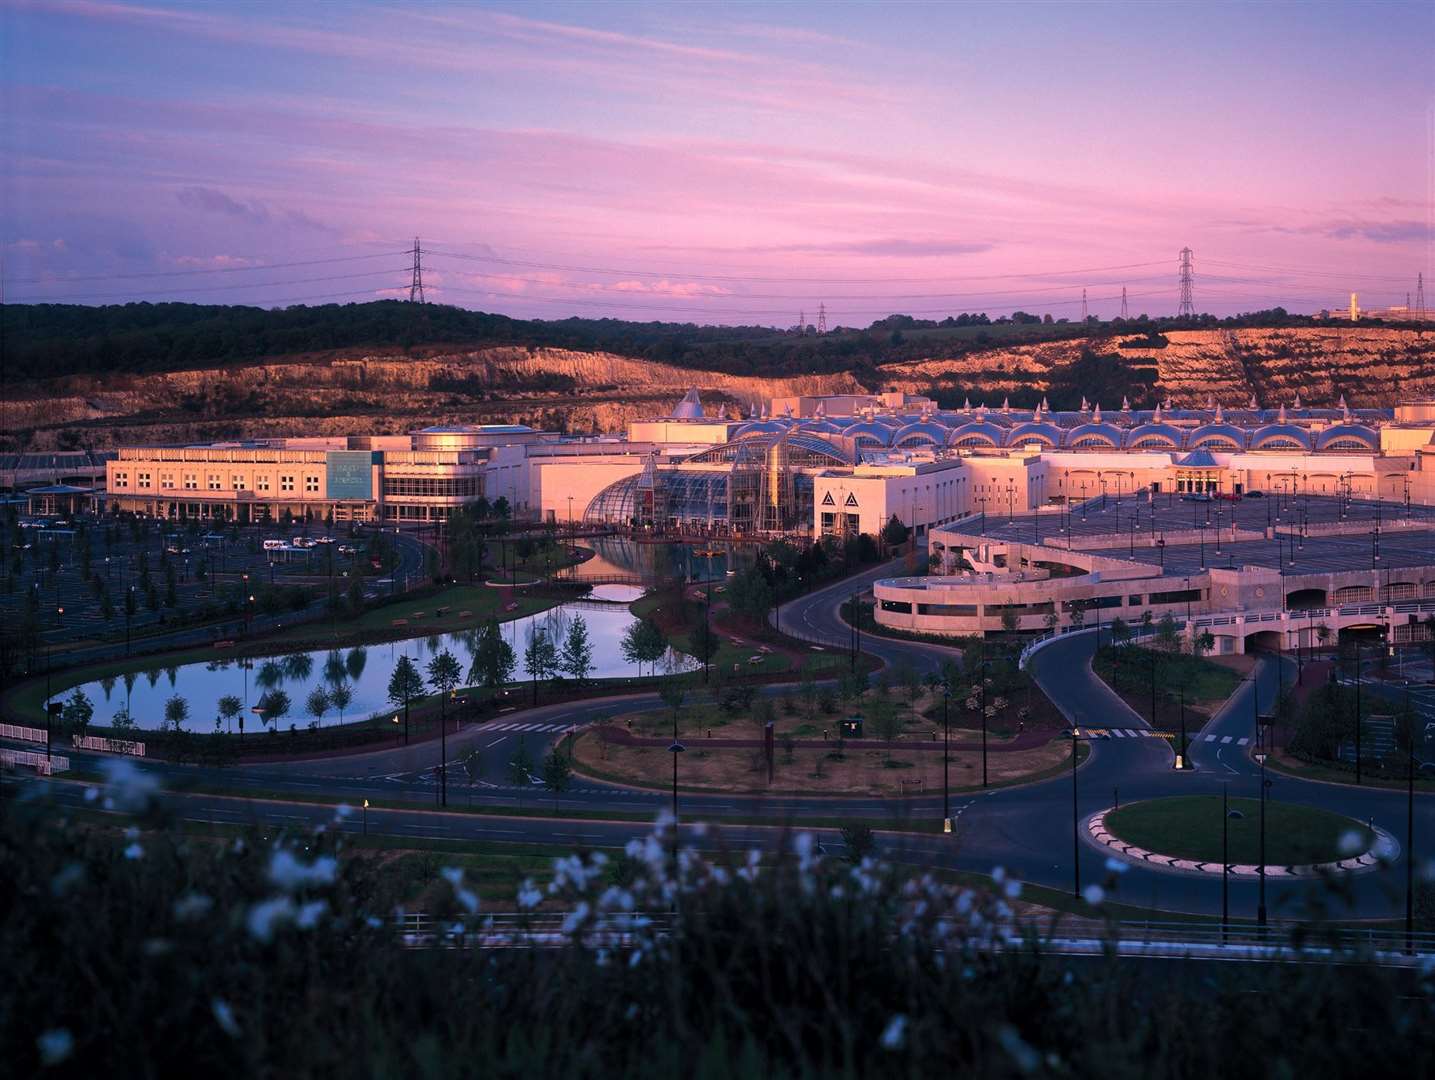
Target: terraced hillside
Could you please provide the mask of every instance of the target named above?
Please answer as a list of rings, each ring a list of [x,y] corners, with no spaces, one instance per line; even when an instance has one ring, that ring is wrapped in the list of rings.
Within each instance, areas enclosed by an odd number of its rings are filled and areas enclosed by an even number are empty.
[[[1352,407],[1387,405],[1400,398],[1435,395],[1435,332],[1355,326],[1266,329],[1167,330],[1162,347],[1150,347],[1142,335],[1033,344],[973,352],[956,359],[935,359],[885,365],[880,369],[885,388],[924,394],[936,388],[991,401],[1026,392],[1077,392],[1110,405],[1117,403],[1103,393],[1103,385],[1114,388],[1109,394],[1129,392],[1134,405],[1168,396],[1181,403],[1201,403],[1210,395],[1225,405],[1244,405],[1253,395],[1262,407],[1291,402],[1297,393],[1308,404],[1334,404],[1343,394]]]
[[[464,422],[523,423],[581,433],[620,431],[628,419],[667,411],[690,386],[701,387],[708,409],[743,416],[751,403],[779,395],[850,392],[861,387],[847,374],[768,379],[702,372],[604,353],[503,347],[472,351],[436,352],[419,359],[396,354],[349,354],[281,360],[229,368],[99,377],[75,376],[20,387],[6,402],[7,426],[31,449],[73,445],[100,448],[137,441],[166,442],[288,434],[394,433],[433,423]]]

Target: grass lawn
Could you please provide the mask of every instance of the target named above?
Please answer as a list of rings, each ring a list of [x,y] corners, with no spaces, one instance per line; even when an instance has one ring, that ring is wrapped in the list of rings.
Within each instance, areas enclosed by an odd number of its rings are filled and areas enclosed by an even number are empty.
[[[1222,858],[1222,824],[1221,799],[1215,796],[1183,796],[1132,803],[1106,815],[1106,828],[1116,837],[1155,852],[1196,860],[1220,862]],[[1275,865],[1298,865],[1331,861],[1340,858],[1339,837],[1352,829],[1360,834],[1364,851],[1374,837],[1363,824],[1328,811],[1268,799],[1266,807],[1266,862]],[[1254,864],[1259,861],[1260,807],[1257,799],[1230,799],[1230,809],[1243,815],[1229,820],[1229,853],[1232,864]]]
[[[360,638],[371,641],[377,637],[408,636],[429,632],[449,632],[480,625],[495,615],[503,621],[535,614],[563,602],[564,596],[525,594],[512,589],[496,589],[481,585],[453,585],[425,596],[365,610],[357,618],[315,622],[292,627],[266,638],[265,642],[285,643]],[[505,604],[517,601],[518,607],[512,611],[503,610]],[[395,621],[402,621],[405,625],[395,626]],[[448,610],[439,615],[440,607]]]
[[[1185,686],[1185,702],[1188,710],[1211,715],[1237,689],[1242,680],[1241,672],[1221,661],[1184,653],[1173,653],[1131,645],[1119,647],[1102,647],[1093,659],[1093,670],[1143,717],[1149,713],[1153,665],[1153,656],[1160,719],[1167,721],[1167,711],[1174,717],[1178,706],[1180,686]]]

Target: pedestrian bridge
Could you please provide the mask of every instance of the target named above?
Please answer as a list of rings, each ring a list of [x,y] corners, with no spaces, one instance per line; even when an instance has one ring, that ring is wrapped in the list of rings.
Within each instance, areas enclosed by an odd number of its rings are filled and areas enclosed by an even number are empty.
[[[1362,629],[1378,630],[1389,645],[1429,640],[1431,628],[1426,621],[1435,615],[1435,599],[1395,603],[1370,603],[1336,607],[1303,608],[1283,611],[1217,613],[1193,617],[1186,628],[1187,635],[1209,631],[1215,639],[1214,652],[1223,654],[1244,653],[1249,648],[1290,650],[1323,646],[1342,631]]]

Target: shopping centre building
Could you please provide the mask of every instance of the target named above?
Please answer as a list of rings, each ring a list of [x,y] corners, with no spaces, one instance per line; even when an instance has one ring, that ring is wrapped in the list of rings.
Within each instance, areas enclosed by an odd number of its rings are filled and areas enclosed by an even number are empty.
[[[415,523],[436,521],[478,498],[505,499],[518,519],[727,536],[818,535],[877,532],[893,515],[923,535],[972,515],[1050,514],[1095,497],[1122,498],[1137,492],[1239,496],[1253,492],[1377,499],[1387,504],[1435,504],[1435,406],[1415,404],[1392,410],[1311,409],[1292,404],[1272,409],[1176,408],[1056,411],[973,407],[943,411],[928,399],[899,394],[782,398],[742,419],[707,412],[694,390],[668,415],[633,422],[622,436],[570,437],[517,425],[445,425],[399,435],[272,439],[203,445],[122,447],[104,463],[104,490],[95,494],[107,509],[244,521],[298,518]]]

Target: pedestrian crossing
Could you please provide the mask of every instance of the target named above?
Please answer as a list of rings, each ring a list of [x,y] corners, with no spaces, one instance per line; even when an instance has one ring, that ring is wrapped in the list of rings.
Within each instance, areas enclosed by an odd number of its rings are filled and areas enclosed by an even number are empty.
[[[519,723],[506,723],[486,727],[484,731],[495,732],[509,732],[546,733],[567,731],[575,725],[567,724]]]
[[[1242,737],[1238,738],[1229,735],[1223,736],[1219,736],[1215,734],[1208,734],[1204,736],[1204,741],[1208,743],[1218,742],[1223,745],[1234,744],[1238,746],[1244,746],[1248,745],[1250,741],[1249,737]]]
[[[1129,738],[1150,737],[1154,734],[1150,730],[1142,729],[1127,729],[1111,728],[1110,733],[1113,737],[1120,738]]]

